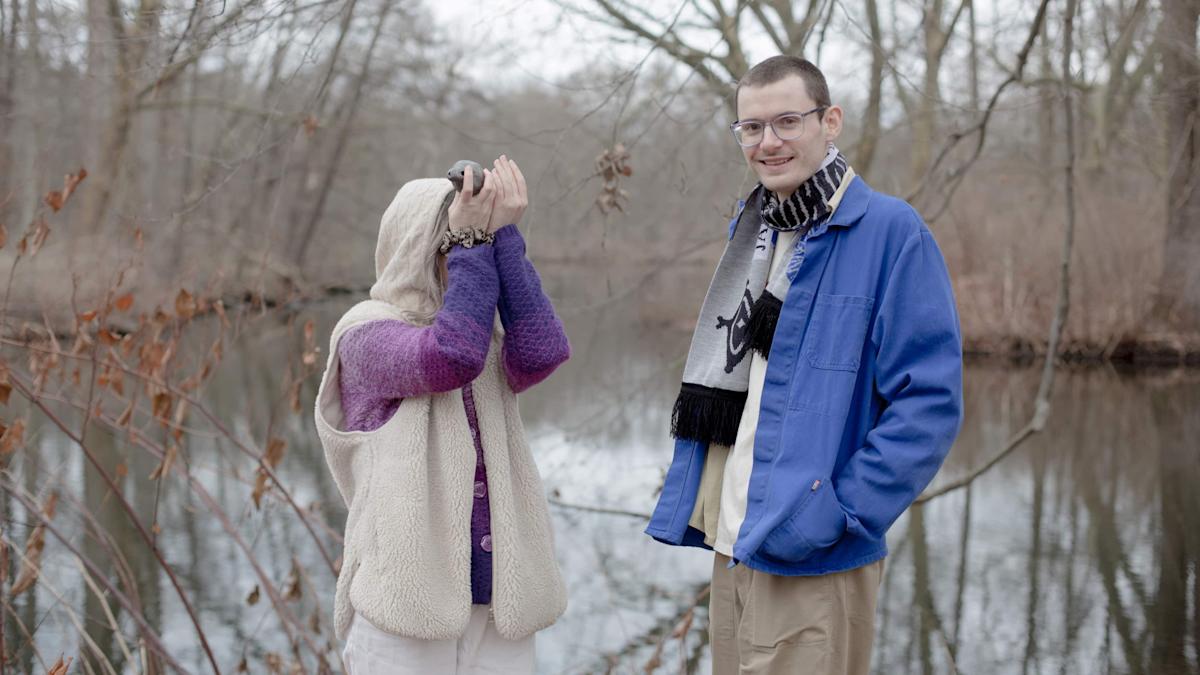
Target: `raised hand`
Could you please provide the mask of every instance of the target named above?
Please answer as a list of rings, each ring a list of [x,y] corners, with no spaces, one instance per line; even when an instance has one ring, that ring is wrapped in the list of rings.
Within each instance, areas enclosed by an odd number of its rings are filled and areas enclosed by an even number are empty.
[[[516,163],[502,155],[494,161],[492,173],[497,185],[494,205],[488,227],[489,231],[494,231],[507,225],[519,223],[528,204],[526,182]]]
[[[449,227],[453,232],[472,229],[490,230],[490,222],[493,215],[497,182],[495,174],[485,169],[483,186],[477,195],[473,193],[474,179],[471,166],[464,170],[464,184],[462,190],[456,195],[449,208]]]

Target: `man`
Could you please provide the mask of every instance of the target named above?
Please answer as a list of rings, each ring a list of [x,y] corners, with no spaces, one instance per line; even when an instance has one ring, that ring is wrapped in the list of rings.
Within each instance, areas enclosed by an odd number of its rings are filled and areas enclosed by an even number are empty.
[[[759,182],[730,224],[729,240],[701,309],[672,422],[676,451],[647,533],[668,544],[708,547],[716,550],[709,612],[714,673],[866,674],[869,670],[875,607],[889,527],[934,477],[960,427],[962,362],[958,320],[946,266],[932,235],[916,212],[903,201],[871,190],[833,145],[842,128],[843,110],[832,104],[823,74],[810,61],[779,55],[755,65],[738,84],[733,135]]]

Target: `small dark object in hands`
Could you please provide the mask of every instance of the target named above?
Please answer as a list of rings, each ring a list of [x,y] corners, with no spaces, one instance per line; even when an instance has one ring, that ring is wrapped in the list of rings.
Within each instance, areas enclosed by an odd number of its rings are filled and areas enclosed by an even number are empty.
[[[465,169],[470,165],[473,177],[473,187],[472,194],[478,194],[483,186],[484,180],[483,167],[479,164],[470,160],[458,160],[447,173],[447,178],[451,181],[457,192],[463,189]]]

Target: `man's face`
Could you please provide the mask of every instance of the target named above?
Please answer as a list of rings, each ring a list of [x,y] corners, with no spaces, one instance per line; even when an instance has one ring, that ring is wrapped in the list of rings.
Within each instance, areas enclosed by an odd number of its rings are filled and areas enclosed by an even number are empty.
[[[825,110],[823,115],[813,114],[805,116],[801,135],[796,139],[781,141],[770,127],[764,129],[762,142],[755,146],[742,148],[745,158],[764,186],[782,198],[786,198],[819,169],[826,154],[828,145],[840,134],[842,115],[840,107],[832,106]],[[803,79],[796,74],[775,82],[760,86],[744,86],[738,94],[737,107],[739,120],[756,119],[765,123],[786,112],[799,113],[811,110],[817,105],[809,95]]]

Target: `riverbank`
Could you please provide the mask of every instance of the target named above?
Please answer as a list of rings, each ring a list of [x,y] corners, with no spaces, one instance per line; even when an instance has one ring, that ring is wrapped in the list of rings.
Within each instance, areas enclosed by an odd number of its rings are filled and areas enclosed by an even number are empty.
[[[276,311],[301,312],[313,305],[345,299],[348,307],[356,298],[366,298],[370,285],[330,285],[315,289],[302,289],[281,283],[269,297],[251,291],[223,293],[218,299],[187,295],[186,301],[160,304],[152,308],[137,306],[128,311],[111,313],[106,328],[116,336],[137,330],[141,311],[154,316],[160,309],[169,317],[181,312],[189,319],[217,313],[230,315]],[[1065,338],[1058,353],[1062,362],[1080,366],[1109,364],[1137,368],[1200,368],[1200,330],[1194,333],[1147,331],[1140,334],[1112,336],[1105,340]],[[669,308],[661,301],[637,292],[629,293],[618,291],[603,300],[581,299],[558,302],[559,313],[565,316],[629,309],[622,304],[631,300],[642,325],[647,329],[675,331],[691,334],[694,319],[678,302]],[[970,326],[964,326],[964,354],[968,359],[1026,365],[1041,359],[1047,350],[1045,336],[1007,334],[973,333]],[[0,335],[10,338],[25,334],[28,326],[40,333],[51,326],[59,339],[73,337],[74,323],[68,307],[47,308],[37,311],[29,307],[10,308],[4,327],[0,325]]]

